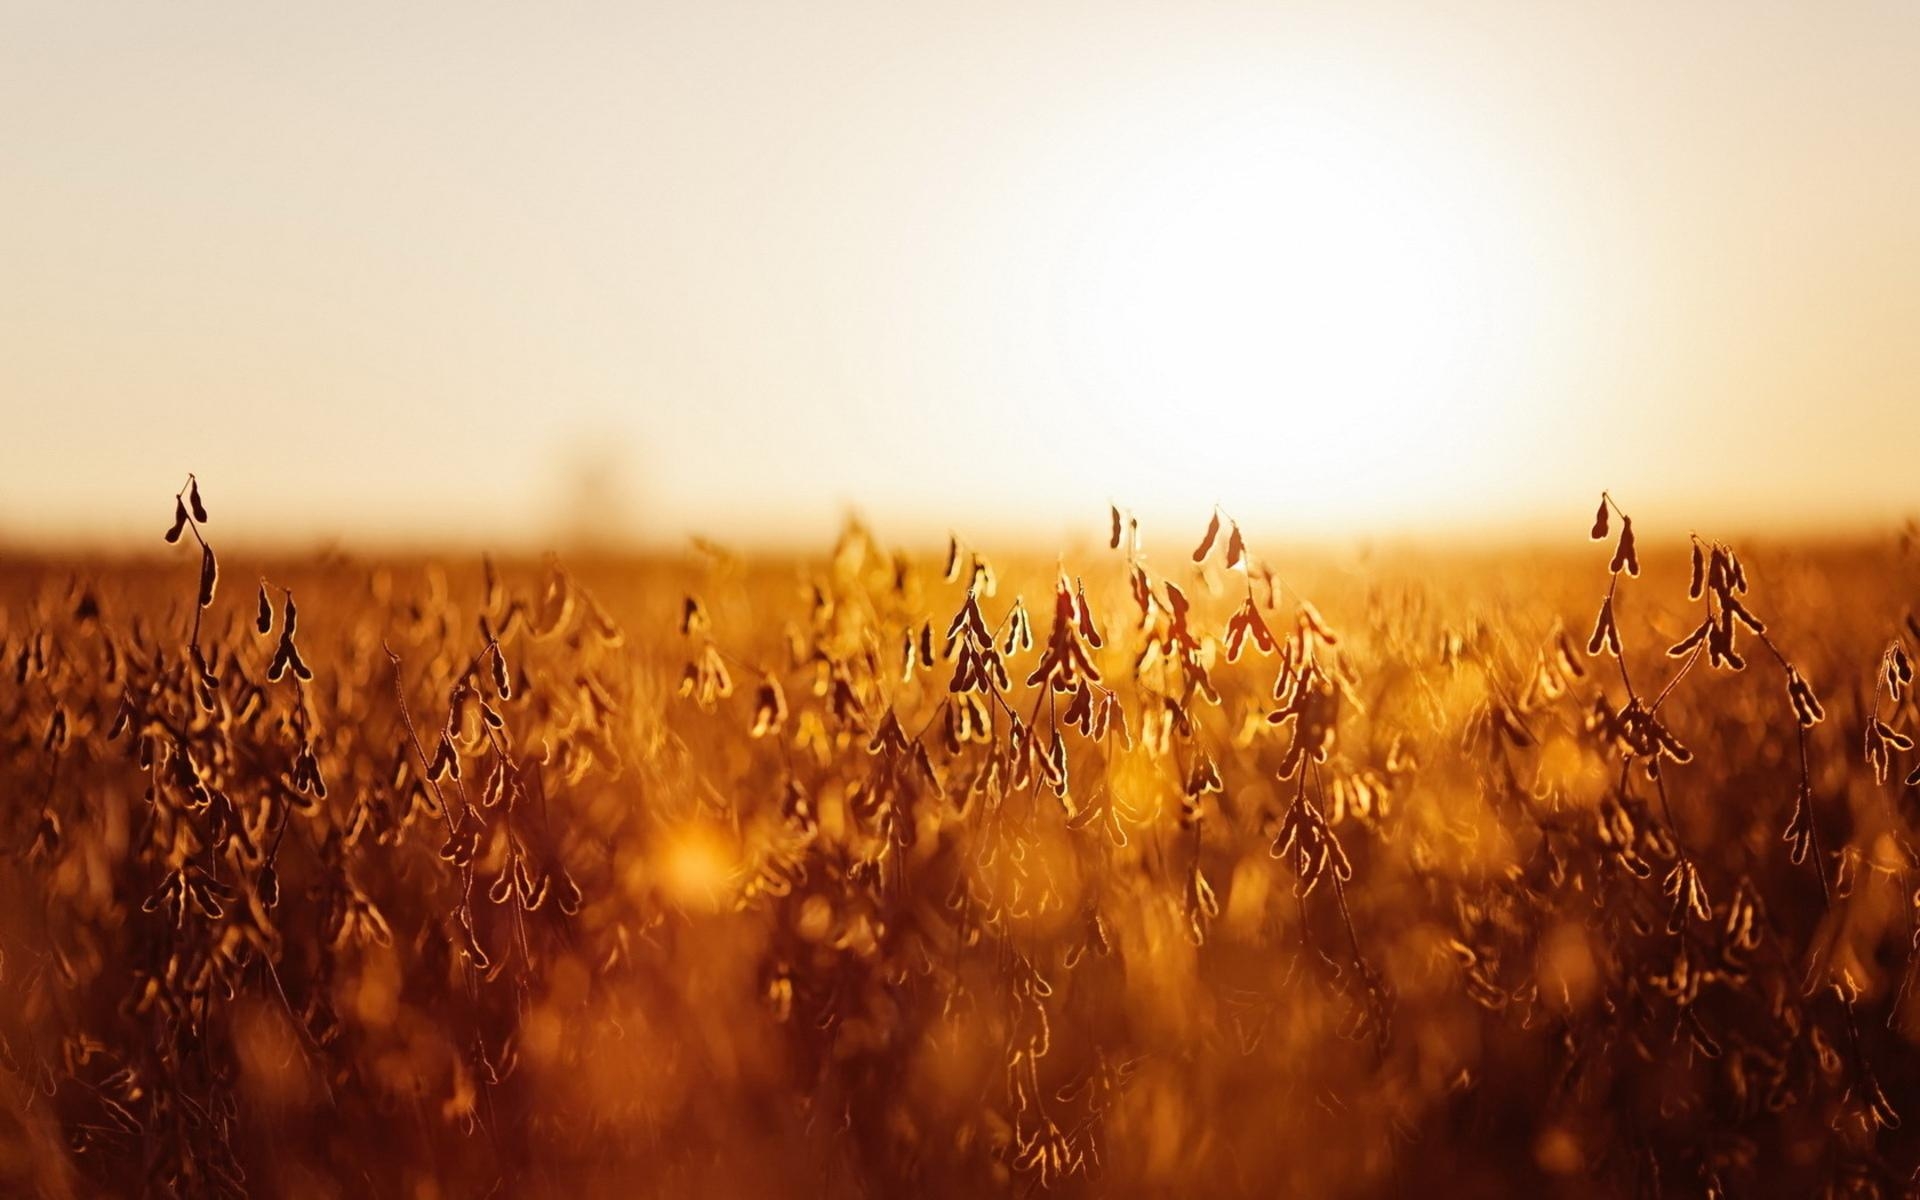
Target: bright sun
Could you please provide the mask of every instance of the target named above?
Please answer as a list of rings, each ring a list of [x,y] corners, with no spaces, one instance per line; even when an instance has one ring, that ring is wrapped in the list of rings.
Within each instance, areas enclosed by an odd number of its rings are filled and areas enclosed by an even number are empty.
[[[1489,426],[1498,423],[1488,365],[1512,361],[1512,345],[1488,352],[1523,303],[1527,273],[1510,226],[1519,213],[1489,173],[1389,119],[1368,119],[1349,108],[1295,105],[1202,126],[1174,123],[1165,136],[1132,145],[1068,262],[1065,342],[1098,405],[1123,407],[1120,458],[1188,454],[1204,468],[1165,500],[1188,505],[1241,494],[1260,504],[1338,503],[1339,519],[1403,511],[1411,498],[1506,450],[1486,445]],[[1276,448],[1313,449],[1278,468]]]

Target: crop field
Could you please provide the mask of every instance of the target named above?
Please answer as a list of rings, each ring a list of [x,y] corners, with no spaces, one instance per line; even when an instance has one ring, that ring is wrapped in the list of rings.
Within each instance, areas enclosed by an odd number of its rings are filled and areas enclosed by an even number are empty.
[[[1138,1196],[1902,1196],[1920,1181],[1920,998],[1916,998],[1919,566],[1910,543],[1722,545],[1706,530],[1633,528],[1625,495],[1531,553],[1286,553],[1220,511],[1167,530],[1093,507],[1084,544],[1055,559],[953,541],[944,554],[898,552],[855,523],[817,555],[772,560],[703,543],[653,560],[251,560],[221,551],[218,494],[191,481],[142,559],[0,564],[0,1195],[61,1197]]]

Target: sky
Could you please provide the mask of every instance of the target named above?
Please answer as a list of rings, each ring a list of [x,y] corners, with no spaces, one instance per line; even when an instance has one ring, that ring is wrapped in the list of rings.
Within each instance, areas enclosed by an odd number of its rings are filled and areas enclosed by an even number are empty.
[[[0,0],[0,545],[106,546],[154,541],[189,470],[198,474],[221,532],[254,541],[537,546],[583,535],[664,543],[696,531],[748,546],[825,540],[850,509],[894,537],[1099,535],[1109,500],[1196,527],[1215,503],[1270,538],[1579,531],[1606,486],[1648,527],[1884,531],[1920,509],[1920,14],[1908,3],[1004,3],[207,3],[149,5]]]

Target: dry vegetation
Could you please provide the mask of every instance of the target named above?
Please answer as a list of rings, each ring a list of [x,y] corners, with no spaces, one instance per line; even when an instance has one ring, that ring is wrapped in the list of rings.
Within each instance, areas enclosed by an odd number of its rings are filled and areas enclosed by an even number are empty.
[[[1905,551],[1753,553],[1671,536],[1641,557],[1623,512],[1603,500],[1586,553],[1467,566],[1349,570],[1270,567],[1217,512],[1200,547],[1145,554],[1137,526],[1115,510],[1111,546],[1055,568],[997,570],[961,541],[943,565],[886,552],[858,527],[812,564],[743,563],[705,545],[686,563],[641,567],[292,563],[220,570],[196,484],[183,491],[163,563],[74,569],[15,565],[1,581],[0,1194],[184,1196],[1355,1195],[1903,1195],[1920,1165],[1915,945],[1913,575]]]

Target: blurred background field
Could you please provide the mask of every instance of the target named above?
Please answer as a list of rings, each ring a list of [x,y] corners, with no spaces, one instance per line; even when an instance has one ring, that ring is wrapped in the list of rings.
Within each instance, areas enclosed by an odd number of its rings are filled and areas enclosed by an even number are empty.
[[[1910,994],[1912,762],[1879,783],[1859,750],[1868,713],[1911,729],[1911,707],[1876,692],[1883,651],[1903,630],[1919,564],[1898,545],[1743,547],[1749,604],[1826,704],[1808,740],[1824,882],[1782,840],[1796,802],[1795,720],[1777,667],[1690,671],[1660,714],[1693,755],[1662,770],[1671,805],[1591,715],[1596,697],[1624,701],[1613,659],[1584,652],[1611,545],[1510,552],[1284,556],[1269,620],[1280,650],[1225,660],[1225,624],[1263,580],[1257,545],[1245,568],[1093,545],[1062,559],[1104,641],[1089,652],[1132,744],[1069,726],[1073,692],[1026,684],[1054,631],[1056,562],[1017,556],[948,582],[939,555],[896,555],[853,526],[830,554],[742,560],[714,547],[650,561],[221,560],[216,598],[199,616],[209,687],[192,664],[197,552],[127,561],[10,561],[1,573],[7,854],[1,924],[7,1187],[22,1194],[555,1195],[1397,1194],[1414,1185],[1445,1194],[1899,1194],[1914,1170],[1920,1003]],[[1617,599],[1627,661],[1648,693],[1681,665],[1662,652],[1697,622],[1684,543],[1650,541]],[[1340,693],[1327,758],[1280,778],[1292,727],[1265,721],[1298,639]],[[955,694],[942,637],[973,583],[997,643],[1029,612],[1034,644],[1007,655],[1007,683]],[[1194,654],[1219,702],[1141,651],[1169,634],[1171,587],[1190,599]],[[1278,849],[1304,795],[1352,867],[1349,880]],[[284,626],[284,587],[298,600],[297,649],[314,678],[264,677]],[[1662,880],[1684,859],[1698,865],[1711,917],[1674,909]],[[1019,769],[1018,714],[1045,760],[1058,730],[1067,779]],[[988,727],[955,738],[955,711],[977,700]],[[1129,590],[1129,558],[1152,580],[1150,616]],[[431,776],[443,727],[462,772]],[[1303,599],[1336,642],[1295,631]],[[933,669],[905,656],[931,622]],[[268,580],[271,633],[256,632],[259,579]],[[300,780],[310,750],[327,795]],[[510,677],[500,699],[488,635]]]

